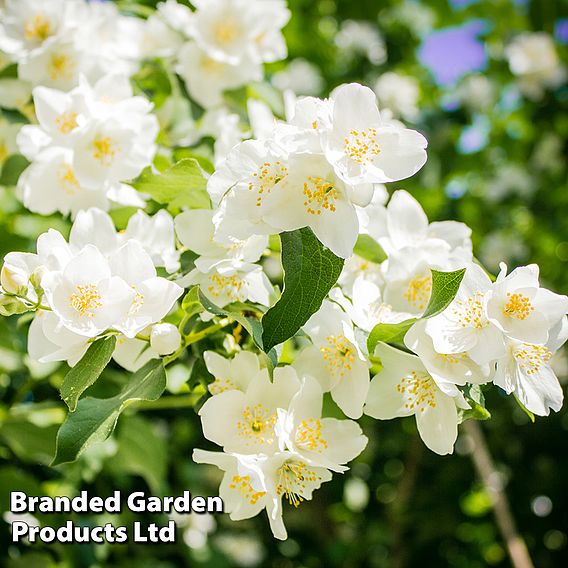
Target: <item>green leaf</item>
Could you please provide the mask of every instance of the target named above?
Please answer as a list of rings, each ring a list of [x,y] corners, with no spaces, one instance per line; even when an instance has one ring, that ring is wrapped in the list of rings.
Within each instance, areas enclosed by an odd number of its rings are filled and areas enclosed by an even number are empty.
[[[111,398],[105,399],[98,399],[87,397],[80,400],[75,412],[68,414],[57,435],[56,450],[55,456],[51,464],[53,466],[73,461],[89,446],[94,443],[104,441],[113,431],[120,414],[129,403],[138,400],[155,400],[159,398],[166,386],[166,374],[161,360],[152,360],[143,367],[132,376],[121,393]]]
[[[26,169],[30,162],[23,156],[19,154],[14,154],[6,159],[1,168],[0,183],[1,186],[13,186],[17,185],[18,180],[22,172]]]
[[[430,300],[422,318],[427,318],[435,316],[445,310],[455,297],[465,274],[466,269],[465,268],[450,272],[443,272],[432,269],[432,290]]]
[[[222,317],[228,317],[241,324],[244,329],[248,332],[259,349],[267,354],[267,362],[270,368],[276,366],[277,362],[277,355],[274,349],[265,350],[263,342],[263,325],[258,319],[244,314],[240,312],[230,311],[220,308],[214,304],[199,290],[199,298],[201,303],[206,310],[215,315]]]
[[[152,101],[156,109],[162,106],[166,101],[172,92],[172,87],[168,73],[162,62],[158,60],[152,61],[145,61],[137,73],[132,77],[132,81],[137,88],[144,93],[145,96]]]
[[[407,332],[417,320],[415,318],[411,318],[402,322],[393,324],[383,323],[377,324],[371,331],[368,337],[367,342],[368,353],[371,355],[373,354],[377,344],[380,342],[391,344],[396,343],[402,343]]]
[[[362,233],[358,238],[354,250],[354,254],[370,262],[378,264],[382,263],[383,261],[387,259],[387,255],[381,246],[370,236]]]
[[[331,288],[336,282],[341,272],[344,260],[336,256],[320,242],[308,227],[290,232],[280,234],[282,248],[282,264],[284,272],[284,287],[281,297],[273,307],[267,311],[262,320],[263,329],[262,340],[266,352],[293,336],[319,308]]]
[[[27,306],[20,300],[15,296],[0,294],[0,316],[8,316],[20,314],[25,313],[31,310],[31,308]]]
[[[109,362],[113,354],[116,344],[116,336],[110,336],[99,339],[92,344],[82,358],[65,376],[61,388],[61,396],[71,412],[75,411],[79,399],[82,393],[97,380]]]
[[[432,289],[430,301],[423,315],[419,319],[424,319],[435,316],[443,311],[452,301],[455,297],[465,273],[465,268],[450,272],[443,272],[432,269]],[[372,329],[367,341],[368,352],[372,355],[378,342],[382,342],[390,344],[403,342],[405,334],[418,319],[413,318],[394,324],[379,323]]]
[[[205,209],[210,209],[210,200],[206,190],[207,180],[201,168],[196,160],[192,158],[187,158],[181,160],[162,173],[154,174],[150,167],[146,168],[138,178],[130,183],[137,190],[148,195],[158,203],[167,205],[170,211],[177,212],[183,207]]]
[[[461,410],[461,422],[467,419],[482,420],[486,420],[491,418],[491,414],[485,407],[485,401],[483,393],[479,385],[469,384],[459,388],[466,400],[470,405],[472,409]]]

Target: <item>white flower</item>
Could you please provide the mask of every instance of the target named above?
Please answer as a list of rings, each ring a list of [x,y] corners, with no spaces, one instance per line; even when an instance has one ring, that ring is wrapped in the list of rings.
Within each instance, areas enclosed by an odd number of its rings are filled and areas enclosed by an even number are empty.
[[[400,180],[414,175],[426,162],[426,139],[416,131],[385,124],[382,120],[377,106],[375,94],[369,88],[356,84],[341,85],[332,95],[333,105],[333,123],[331,131],[325,135],[325,147],[326,157],[334,167],[338,175],[347,183],[382,183]]]
[[[379,323],[399,323],[412,317],[411,313],[394,311],[391,306],[382,299],[381,290],[374,281],[367,280],[364,276],[360,276],[355,279],[350,295],[352,300],[350,302],[338,288],[334,288],[329,294],[330,298],[341,305],[354,323],[363,330],[369,332]]]
[[[374,228],[369,230],[369,234],[379,242],[388,255],[395,251],[409,246],[422,248],[427,245],[432,246],[442,247],[449,245],[449,250],[458,252],[466,260],[471,260],[471,229],[462,223],[451,221],[434,222],[429,224],[427,217],[417,200],[404,190],[397,190],[392,196],[386,208],[386,220],[378,210],[375,214],[378,220],[374,222]]]
[[[278,449],[278,441],[275,432],[278,408],[287,408],[294,394],[299,390],[300,383],[292,367],[277,367],[274,371],[274,377],[271,383],[267,369],[260,370],[252,379],[244,392],[237,389],[226,390],[208,399],[199,412],[201,419],[204,436],[222,447],[226,452],[274,454]]]
[[[489,320],[506,334],[510,338],[523,342],[538,344],[547,343],[549,330],[562,318],[568,313],[568,298],[554,293],[546,289],[540,288],[539,281],[539,269],[537,265],[531,265],[517,268],[507,275],[507,266],[502,262],[500,273],[492,287],[487,299],[487,313]]]
[[[488,319],[486,311],[487,294],[491,287],[491,280],[479,265],[471,264],[467,268],[455,298],[445,310],[440,314],[428,319],[425,328],[427,334],[432,338],[435,350],[439,353],[454,354],[467,352],[474,361],[480,364],[486,363],[499,357],[504,354],[504,339],[502,331]]]
[[[193,453],[193,460],[197,463],[205,463],[217,466],[225,472],[219,490],[219,494],[231,519],[236,520],[251,518],[266,509],[272,531],[275,537],[282,540],[288,538],[282,518],[282,497],[286,498],[289,503],[297,508],[303,501],[312,499],[312,491],[319,488],[323,482],[329,481],[333,475],[327,469],[310,465],[300,457],[290,452],[279,452],[273,456],[230,454],[219,452],[212,452],[196,449]]]
[[[301,375],[311,375],[319,381],[324,392],[330,392],[333,399],[345,414],[351,418],[359,418],[369,389],[369,366],[357,344],[350,320],[337,304],[324,300],[321,309],[310,318],[303,328],[314,344],[305,348],[294,362],[294,366]]]
[[[494,364],[479,365],[470,358],[466,352],[456,353],[438,353],[434,348],[432,338],[425,332],[426,320],[419,320],[409,329],[404,338],[405,345],[420,357],[422,363],[441,390],[450,396],[454,396],[455,392],[453,385],[482,384],[489,382],[494,374]]]
[[[53,147],[43,151],[40,158],[32,162],[21,175],[18,181],[18,192],[23,203],[30,211],[44,215],[49,215],[58,211],[65,215],[75,216],[79,211],[93,207],[108,210],[109,201],[105,192],[86,187],[77,179],[76,171],[73,165],[73,151],[60,147]]]
[[[178,349],[181,344],[181,336],[177,327],[169,323],[160,323],[152,326],[150,337],[150,346],[160,355],[169,355]]]
[[[198,284],[205,296],[218,306],[223,307],[232,302],[244,302],[249,301],[268,306],[270,296],[273,292],[272,285],[264,273],[261,266],[237,260],[224,260],[213,265],[206,274],[197,269],[192,270],[182,281],[184,286],[190,284]]]
[[[551,332],[549,341],[544,345],[536,345],[511,339],[507,340],[506,353],[497,363],[497,368],[494,383],[504,389],[507,394],[514,393],[522,404],[530,411],[538,415],[548,415],[550,410],[559,411],[563,402],[563,390],[550,364],[550,360],[554,352],[564,344],[568,336],[568,322],[564,316]]]
[[[233,65],[240,64],[246,57],[257,63],[280,60],[286,56],[286,46],[279,30],[287,23],[290,15],[283,0],[262,1],[246,0],[199,0],[194,3],[197,9],[189,21],[190,26],[189,33],[206,53],[215,60]]]
[[[362,258],[355,254],[346,259],[342,271],[338,280],[338,283],[344,293],[349,297],[353,298],[353,287],[356,281],[360,278],[365,280],[374,284],[379,288],[383,287],[384,281],[383,274],[380,265]]]
[[[375,24],[369,21],[344,20],[341,24],[339,31],[335,37],[335,42],[337,46],[347,58],[351,58],[355,55],[364,55],[372,64],[377,65],[385,62],[387,57],[386,49],[384,41]]]
[[[374,86],[374,90],[378,98],[380,104],[393,112],[395,116],[401,116],[408,120],[415,120],[418,115],[418,110],[417,105],[420,94],[419,85],[418,81],[412,77],[403,75],[393,72],[385,72],[377,80]]]
[[[41,285],[46,295],[49,305],[67,329],[81,335],[88,337],[95,337],[126,317],[136,297],[134,290],[120,278],[112,275],[108,262],[94,245],[88,245],[68,262],[62,271],[48,272],[42,278]]]
[[[324,87],[324,80],[318,67],[306,60],[301,58],[297,58],[292,60],[284,70],[276,73],[272,76],[272,82],[279,90],[284,91],[289,90],[298,95],[309,95],[316,96],[320,94]]]
[[[76,333],[61,325],[59,317],[54,313],[47,311],[38,311],[30,326],[28,336],[28,352],[31,359],[41,363],[56,361],[67,361],[70,366],[74,366],[83,356],[90,345],[88,337]]]
[[[123,242],[133,239],[139,242],[152,259],[156,267],[164,267],[169,273],[176,272],[179,268],[180,264],[179,260],[180,254],[175,247],[174,222],[171,215],[166,210],[162,209],[152,216],[147,215],[144,211],[138,210],[129,220],[125,231],[119,235],[119,240]]]
[[[215,377],[215,381],[208,385],[208,389],[211,394],[216,395],[227,390],[239,390],[245,392],[253,378],[261,372],[260,362],[258,356],[250,352],[244,351],[238,352],[233,359],[227,359],[212,351],[206,351],[203,356],[208,371]]]
[[[120,331],[128,338],[133,338],[149,325],[160,321],[172,308],[175,302],[183,294],[183,289],[175,283],[158,276],[152,260],[138,241],[129,240],[111,255],[109,259],[109,265],[114,276],[118,276],[132,288],[134,295],[129,311],[123,319],[114,322],[114,328]]]
[[[384,420],[407,416],[415,416],[419,434],[426,445],[433,451],[442,455],[452,453],[457,436],[458,414],[456,403],[460,395],[457,387],[453,386],[455,398],[446,394],[439,388],[418,357],[403,352],[379,342],[374,353],[381,359],[383,368],[372,380],[364,411],[367,415]]]
[[[288,175],[287,154],[283,148],[271,141],[258,141],[250,140],[238,144],[228,155],[226,160],[209,179],[207,188],[214,205],[221,205],[214,218],[217,235],[221,240],[233,238],[244,240],[252,234],[269,234],[279,232],[265,222],[263,217],[266,211],[267,199],[273,191],[277,191],[276,186]]]
[[[288,174],[278,185],[267,199],[265,219],[269,225],[277,228],[277,232],[295,230],[306,226],[310,227],[321,242],[339,256],[345,258],[351,255],[358,236],[358,218],[352,200],[353,195],[349,188],[335,173],[332,167],[322,154],[302,154],[293,154],[288,161]]]
[[[352,460],[362,452],[368,441],[355,421],[347,420],[340,420],[333,418],[322,418],[323,393],[320,384],[313,377],[306,376],[301,378],[301,386],[292,399],[288,408],[283,408],[283,404],[277,410],[278,419],[275,425],[275,431],[278,437],[280,451],[288,450],[301,456],[308,464],[325,467],[333,471],[342,472],[348,469],[344,464]],[[287,367],[291,372],[295,375],[293,368]]]
[[[214,241],[213,211],[193,209],[182,213],[175,218],[175,229],[181,243],[200,256],[195,262],[195,266],[202,272],[208,272],[214,264],[226,259],[240,260],[251,263],[258,261],[268,244],[268,238],[264,236],[252,236],[242,241],[233,239],[227,244]]]
[[[525,32],[515,37],[505,50],[511,72],[518,77],[520,86],[527,96],[537,99],[542,97],[544,88],[554,88],[560,85],[566,78],[566,69],[562,64],[556,51],[553,39],[546,32]]]
[[[209,54],[201,49],[196,43],[188,42],[178,52],[178,65],[176,70],[182,78],[191,97],[204,108],[211,108],[222,103],[222,94],[225,90],[234,89],[249,82],[262,79],[262,71],[260,65],[247,58],[234,65],[213,59]]]

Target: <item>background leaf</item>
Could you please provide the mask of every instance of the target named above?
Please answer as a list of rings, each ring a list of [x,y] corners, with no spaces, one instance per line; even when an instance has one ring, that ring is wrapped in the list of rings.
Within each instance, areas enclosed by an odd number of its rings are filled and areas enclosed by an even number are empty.
[[[358,238],[354,250],[354,254],[370,262],[378,264],[387,259],[387,255],[379,243],[377,243],[370,235],[362,234]]]
[[[340,275],[344,262],[321,243],[308,227],[290,232],[280,234],[282,248],[282,264],[284,271],[284,287],[281,297],[273,307],[266,312],[262,319],[263,330],[262,337],[265,352],[292,337],[320,307],[325,297]]]
[[[83,392],[97,380],[109,362],[113,354],[116,344],[116,336],[110,336],[99,339],[92,344],[82,358],[65,376],[61,389],[61,396],[71,412],[75,411],[79,398]]]
[[[148,195],[158,203],[167,205],[170,211],[177,212],[183,207],[209,209],[211,205],[209,197],[206,190],[207,180],[196,159],[191,158],[184,158],[162,173],[154,174],[150,167],[146,168],[138,178],[130,183],[137,190]]]
[[[74,413],[69,413],[66,420],[62,425],[57,435],[56,452],[52,466],[67,462],[74,461],[84,449],[93,443],[105,440],[113,431],[118,417],[128,403],[137,400],[157,400],[164,390],[166,385],[166,374],[161,360],[152,360],[143,367],[132,376],[121,393],[111,398],[105,399],[97,399],[89,397],[80,400]]]

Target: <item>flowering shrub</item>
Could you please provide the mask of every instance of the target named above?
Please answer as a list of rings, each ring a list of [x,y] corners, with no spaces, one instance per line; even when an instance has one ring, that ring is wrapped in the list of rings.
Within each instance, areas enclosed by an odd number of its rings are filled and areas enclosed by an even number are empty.
[[[564,394],[549,360],[568,338],[568,298],[540,286],[538,265],[501,268],[495,277],[474,256],[470,227],[456,221],[430,222],[414,195],[392,184],[412,177],[427,164],[427,138],[400,120],[414,121],[419,113],[417,81],[392,71],[378,78],[374,90],[357,83],[340,84],[325,99],[279,92],[263,80],[263,66],[287,57],[282,30],[291,16],[284,0],[193,0],[193,10],[172,0],[159,4],[156,11],[122,14],[114,4],[69,0],[6,0],[0,20],[0,41],[18,119],[7,126],[3,177],[12,178],[16,197],[30,213],[61,216],[71,221],[41,233],[32,252],[8,252],[2,264],[0,313],[27,327],[27,351],[31,365],[64,362],[70,367],[57,387],[68,412],[58,431],[52,467],[82,459],[112,434],[120,415],[131,404],[157,401],[178,376],[200,419],[203,437],[193,455],[195,463],[214,465],[223,472],[219,492],[233,521],[266,512],[274,537],[286,540],[286,506],[298,507],[365,450],[368,440],[357,421],[364,415],[380,420],[413,416],[424,445],[437,454],[452,454],[460,422],[491,418],[483,395],[497,386],[534,419],[561,409]],[[563,83],[565,73],[547,35],[518,36],[506,49],[511,69],[526,97],[535,98]],[[372,35],[362,46],[348,40],[361,32],[345,29],[336,37],[355,53],[367,47],[370,62],[384,61],[384,45]],[[98,397],[97,383],[122,368],[115,396]],[[430,62],[440,35],[420,52]],[[280,84],[288,89],[293,78],[280,75]],[[389,107],[381,111],[376,96]]]

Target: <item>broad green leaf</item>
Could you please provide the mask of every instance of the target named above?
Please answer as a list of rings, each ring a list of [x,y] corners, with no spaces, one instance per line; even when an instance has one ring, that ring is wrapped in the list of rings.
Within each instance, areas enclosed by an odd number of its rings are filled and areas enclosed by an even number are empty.
[[[191,157],[181,160],[162,173],[154,174],[150,167],[146,168],[138,178],[129,183],[139,191],[146,194],[159,203],[167,205],[171,211],[176,212],[183,207],[206,209],[210,208],[210,200],[206,190],[207,181],[197,161]]]
[[[381,342],[390,344],[403,342],[405,334],[416,321],[415,317],[402,322],[393,324],[383,323],[377,324],[371,331],[368,337],[367,342],[368,353],[372,355],[378,343]]]
[[[56,453],[51,466],[73,461],[89,446],[94,443],[104,441],[113,431],[120,414],[130,402],[138,400],[155,400],[159,398],[166,386],[166,374],[161,360],[152,360],[133,375],[125,386],[122,392],[112,398],[104,399],[98,399],[87,397],[80,400],[75,411],[68,414],[57,435]]]
[[[194,286],[187,292],[182,301],[181,307],[187,316],[192,316],[202,312],[204,308],[200,299],[200,291],[198,286]]]
[[[483,393],[479,385],[469,384],[459,388],[463,394],[467,402],[470,404],[471,408],[461,411],[461,421],[468,419],[481,420],[486,420],[491,418],[491,414],[485,407],[485,401]]]
[[[455,297],[465,274],[466,269],[464,268],[450,272],[443,272],[432,269],[432,290],[430,300],[422,318],[427,318],[432,317],[442,312],[452,301]]]
[[[354,254],[370,262],[380,264],[388,257],[382,247],[370,236],[362,233],[358,238],[354,250]]]
[[[66,374],[61,387],[61,396],[71,412],[75,411],[79,399],[83,392],[97,380],[109,362],[113,354],[116,344],[116,336],[110,336],[99,339],[92,344],[79,362]]]
[[[285,232],[280,235],[282,247],[282,264],[284,272],[284,287],[281,297],[273,307],[266,312],[262,319],[263,332],[262,341],[266,352],[293,336],[320,307],[324,299],[339,277],[344,261],[335,255],[320,242],[308,227],[291,232]]]

